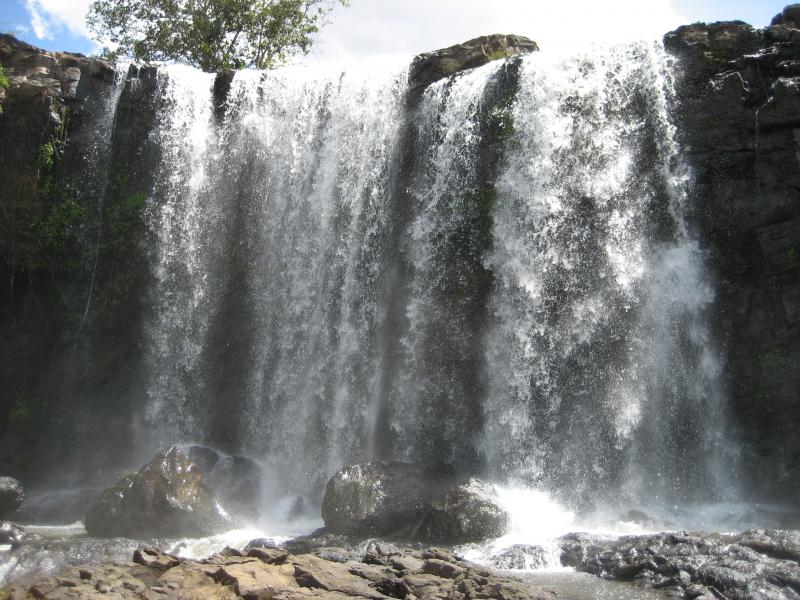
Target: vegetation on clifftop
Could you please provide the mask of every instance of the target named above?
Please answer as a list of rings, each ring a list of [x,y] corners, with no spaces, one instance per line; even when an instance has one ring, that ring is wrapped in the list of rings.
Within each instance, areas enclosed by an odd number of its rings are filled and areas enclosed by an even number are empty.
[[[90,7],[87,24],[100,42],[107,45],[106,54],[111,58],[126,56],[139,61],[172,61],[189,64],[208,72],[229,68],[255,67],[260,69],[269,68],[284,61],[291,55],[308,53],[313,43],[314,37],[325,24],[328,15],[336,4],[346,5],[348,0],[129,0],[125,2],[114,0],[95,0]]]

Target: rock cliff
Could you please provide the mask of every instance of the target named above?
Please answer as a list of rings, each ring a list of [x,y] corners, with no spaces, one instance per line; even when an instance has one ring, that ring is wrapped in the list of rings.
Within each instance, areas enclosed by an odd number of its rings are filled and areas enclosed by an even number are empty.
[[[664,45],[678,60],[676,123],[687,161],[693,170],[696,219],[716,274],[718,290],[718,327],[727,355],[727,379],[735,423],[746,444],[744,458],[761,491],[799,491],[800,440],[795,431],[800,418],[800,180],[800,29],[795,28],[796,5],[788,8],[765,29],[756,29],[740,21],[688,25],[666,35]]]

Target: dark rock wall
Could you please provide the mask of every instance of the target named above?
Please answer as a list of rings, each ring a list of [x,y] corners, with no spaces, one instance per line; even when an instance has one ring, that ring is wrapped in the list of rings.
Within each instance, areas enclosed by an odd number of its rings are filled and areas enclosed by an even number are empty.
[[[800,420],[800,182],[800,30],[777,24],[761,30],[740,22],[687,25],[665,36],[665,47],[679,60],[676,117],[680,139],[695,180],[693,194],[697,221],[718,281],[718,330],[727,353],[727,378],[735,423],[743,439],[743,457],[754,495],[766,500],[776,493],[798,493],[797,481],[800,474],[800,438],[795,431]]]
[[[134,159],[148,133],[148,123],[130,112],[140,112],[148,105],[131,92],[119,106],[119,116],[128,126],[113,127],[117,115],[113,112],[116,83],[115,69],[105,62],[73,54],[45,52],[5,35],[0,36],[0,61],[9,84],[0,89],[0,182],[0,408],[0,462],[7,471],[31,481],[47,475],[74,485],[78,470],[88,474],[128,453],[131,415],[128,393],[138,347],[137,331],[147,268],[144,219],[147,166],[136,172]],[[68,464],[81,465],[75,471],[63,467]]]

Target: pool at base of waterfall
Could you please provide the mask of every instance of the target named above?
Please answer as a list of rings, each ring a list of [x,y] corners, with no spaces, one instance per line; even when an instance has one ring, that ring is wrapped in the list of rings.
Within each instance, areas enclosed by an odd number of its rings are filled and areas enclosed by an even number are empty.
[[[675,597],[667,592],[659,590],[645,589],[632,583],[605,580],[591,575],[568,569],[561,571],[543,571],[520,574],[512,573],[533,587],[547,591],[553,591],[560,596],[574,600],[654,600]]]

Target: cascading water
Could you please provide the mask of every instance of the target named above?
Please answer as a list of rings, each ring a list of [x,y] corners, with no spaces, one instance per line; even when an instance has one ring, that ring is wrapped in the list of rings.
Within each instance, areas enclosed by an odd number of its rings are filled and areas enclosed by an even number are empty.
[[[149,443],[200,442],[259,458],[270,475],[266,493],[272,498],[303,494],[316,501],[326,478],[347,463],[383,459],[444,463],[503,482],[539,486],[580,510],[606,500],[637,507],[644,499],[674,503],[723,498],[734,491],[717,354],[706,322],[715,297],[700,247],[691,234],[688,184],[670,126],[668,68],[661,49],[641,43],[562,60],[542,55],[492,64],[431,85],[418,97],[407,90],[407,70],[402,66],[344,73],[297,68],[235,74],[225,105],[216,108],[212,77],[175,66],[160,71],[162,102],[156,129],[160,166],[152,189],[150,224],[156,247],[147,354]]]
[[[703,255],[687,224],[688,181],[673,141],[669,117],[667,67],[663,53],[649,45],[635,45],[557,61],[543,54],[525,59],[514,117],[516,131],[498,187],[498,202],[494,212],[494,249],[488,260],[497,277],[492,303],[495,323],[488,353],[491,388],[486,407],[485,451],[495,472],[557,490],[572,502],[603,499],[633,503],[658,500],[668,503],[715,499],[731,491],[725,440],[725,421],[718,358],[706,324],[715,292],[703,265]]]

